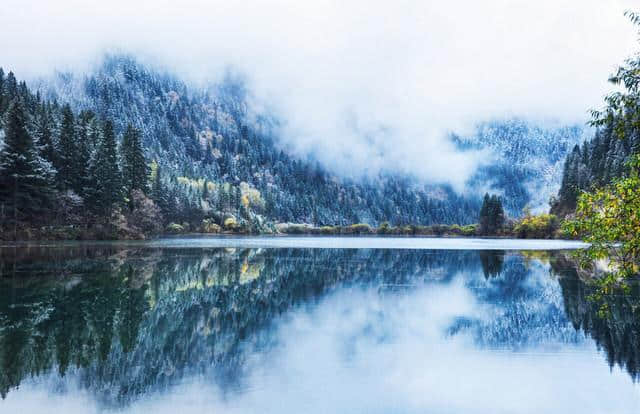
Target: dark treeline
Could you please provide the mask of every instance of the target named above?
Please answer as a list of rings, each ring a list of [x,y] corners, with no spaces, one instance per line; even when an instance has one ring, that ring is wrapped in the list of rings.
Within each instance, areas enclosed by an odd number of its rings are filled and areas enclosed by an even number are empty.
[[[552,211],[560,215],[565,215],[575,210],[578,196],[583,191],[588,191],[609,184],[613,179],[621,177],[629,170],[626,165],[631,156],[640,152],[640,128],[630,122],[625,125],[624,139],[620,139],[614,128],[614,120],[597,131],[593,139],[585,142],[580,146],[576,145],[571,153],[567,157],[564,168],[562,182],[557,198],[552,201]]]
[[[116,237],[114,221],[121,220],[123,229],[131,221],[136,226],[153,225],[161,213],[150,199],[149,172],[142,145],[140,131],[129,125],[121,138],[116,137],[111,119],[99,117],[89,109],[75,114],[69,105],[61,105],[57,102],[43,100],[40,95],[31,93],[24,82],[18,83],[12,72],[7,75],[0,68],[0,115],[3,139],[0,155],[0,232],[7,238],[24,236],[23,231],[31,227],[49,227],[59,225],[73,225],[80,231],[93,231],[93,236]],[[153,229],[141,228],[144,232]]]

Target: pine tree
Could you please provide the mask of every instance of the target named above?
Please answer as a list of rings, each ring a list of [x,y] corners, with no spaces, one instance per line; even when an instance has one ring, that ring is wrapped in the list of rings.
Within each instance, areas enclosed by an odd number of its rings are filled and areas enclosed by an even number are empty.
[[[88,197],[89,190],[89,167],[92,150],[91,139],[90,135],[92,122],[94,115],[92,111],[82,111],[78,117],[76,132],[76,142],[77,156],[74,163],[75,176],[74,185],[74,191],[84,198]]]
[[[109,211],[113,205],[121,200],[122,181],[117,159],[117,147],[112,121],[104,121],[102,132],[99,136],[98,146],[96,150],[90,166],[90,189],[91,187],[90,205],[94,211],[103,212]]]
[[[152,183],[151,196],[154,201],[161,211],[167,212],[169,208],[168,196],[167,191],[165,187],[162,182],[162,170],[160,165],[158,164],[156,169],[156,173]]]
[[[131,193],[135,190],[141,190],[145,193],[149,192],[147,186],[149,171],[142,146],[140,131],[129,124],[123,137],[121,152],[122,156],[123,180],[124,186],[127,196],[131,201]]]
[[[239,216],[240,209],[241,205],[241,191],[239,185],[232,188],[233,193],[233,204],[232,209],[233,207],[236,211],[236,215]]]
[[[14,74],[10,71],[8,74],[4,83],[4,94],[6,103],[11,103],[18,95],[18,90],[17,81]]]
[[[221,211],[225,211],[227,208],[229,203],[228,201],[229,199],[227,190],[226,185],[221,185],[219,188],[218,192],[217,205],[217,210]]]
[[[489,226],[489,215],[490,197],[488,193],[485,193],[484,198],[483,196],[483,201],[479,215],[479,225],[481,233],[485,234]]]
[[[44,214],[50,206],[51,166],[39,156],[33,138],[28,131],[26,117],[22,103],[15,98],[8,109],[5,126],[5,144],[0,155],[0,216],[3,222],[13,222],[15,226],[22,221],[38,222],[44,218]]]
[[[491,215],[492,225],[495,232],[499,231],[503,228],[505,221],[505,215],[503,206],[501,198],[493,194],[492,199],[492,206]]]
[[[95,152],[102,140],[102,126],[100,121],[94,116],[89,123],[87,130],[88,144],[93,150]]]
[[[579,147],[577,144],[569,155],[568,155],[564,165],[563,175],[559,192],[559,204],[553,208],[554,212],[560,212],[564,210],[571,210],[575,209],[576,202],[579,191],[579,165],[581,157],[581,152]]]
[[[78,186],[77,176],[80,172],[76,171],[77,161],[80,156],[76,140],[75,122],[73,113],[69,105],[65,105],[62,109],[62,121],[60,130],[58,154],[57,160],[58,164],[55,166],[58,171],[59,184],[62,189],[71,189],[76,190]]]
[[[36,133],[37,143],[41,157],[51,164],[52,166],[57,164],[56,155],[57,157],[56,150],[53,138],[53,133],[52,129],[53,123],[51,116],[50,110],[48,105],[42,104],[38,112]]]
[[[487,192],[484,197],[480,212],[479,218],[480,232],[485,235],[493,235],[500,231],[504,225],[505,219],[504,210],[500,198],[495,195],[490,196]]]

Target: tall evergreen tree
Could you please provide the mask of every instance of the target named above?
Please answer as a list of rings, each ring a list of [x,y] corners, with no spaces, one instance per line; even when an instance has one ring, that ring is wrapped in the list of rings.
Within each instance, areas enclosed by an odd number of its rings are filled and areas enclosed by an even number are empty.
[[[151,196],[154,201],[161,211],[166,212],[168,208],[168,198],[167,191],[162,181],[162,168],[158,163],[155,175],[153,179],[151,191]]]
[[[122,181],[117,158],[117,146],[112,121],[105,121],[103,125],[102,133],[98,135],[98,145],[90,166],[90,188],[92,189],[90,199],[90,205],[95,211],[104,212],[109,211],[113,205],[121,200]]]
[[[77,158],[75,159],[74,168],[76,175],[74,182],[74,190],[84,198],[88,197],[89,189],[89,167],[92,150],[91,136],[93,120],[95,116],[92,111],[82,111],[79,115],[76,124],[76,140]]]
[[[141,132],[129,124],[123,137],[121,152],[122,156],[122,170],[124,186],[127,195],[130,200],[132,191],[137,189],[147,193],[148,189],[147,186],[149,171],[142,146],[141,137]]]
[[[49,162],[52,166],[57,164],[56,156],[57,156],[53,135],[53,120],[51,116],[50,110],[48,105],[43,103],[39,109],[37,117],[36,136],[39,152],[42,158]]]
[[[497,232],[502,229],[505,223],[506,219],[502,201],[500,197],[493,195],[492,199],[492,203],[493,209],[492,211],[493,223],[494,226]]]
[[[484,195],[479,217],[480,233],[486,235],[493,235],[498,233],[502,228],[504,226],[505,218],[504,210],[500,198],[495,195],[491,195],[490,197],[488,193]]]
[[[78,190],[78,176],[81,172],[77,171],[78,159],[80,156],[76,138],[75,122],[73,113],[69,105],[65,105],[62,109],[62,120],[60,129],[58,155],[57,159],[58,163],[55,167],[58,171],[58,176],[59,184],[62,189],[69,189]]]
[[[90,120],[87,133],[88,137],[88,145],[95,151],[101,143],[102,139],[102,128],[103,130],[102,123],[95,116]]]
[[[8,74],[4,83],[4,89],[5,101],[7,105],[11,103],[16,98],[18,94],[18,90],[17,81],[14,74],[10,71]]]
[[[16,224],[22,221],[38,222],[42,218],[42,214],[50,205],[51,170],[49,165],[40,157],[34,143],[33,138],[27,130],[27,121],[23,106],[19,99],[14,99],[8,110],[5,125],[5,144],[0,155],[0,207],[2,222]]]

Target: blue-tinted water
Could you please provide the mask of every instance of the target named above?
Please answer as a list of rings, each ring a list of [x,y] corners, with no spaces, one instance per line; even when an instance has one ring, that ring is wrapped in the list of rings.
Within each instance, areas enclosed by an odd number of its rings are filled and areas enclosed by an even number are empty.
[[[522,245],[508,241],[481,241],[483,250],[474,241],[397,239],[368,241],[361,239],[300,238],[198,239],[163,239],[150,243],[54,244],[0,248],[0,412],[126,412],[187,413],[216,412],[245,413],[567,413],[628,413],[640,411],[640,393],[634,381],[640,368],[640,335],[637,310],[640,299],[634,294],[605,298],[610,313],[597,313],[602,304],[589,299],[592,289],[578,277],[565,250],[520,251],[524,248],[571,248],[571,244]]]

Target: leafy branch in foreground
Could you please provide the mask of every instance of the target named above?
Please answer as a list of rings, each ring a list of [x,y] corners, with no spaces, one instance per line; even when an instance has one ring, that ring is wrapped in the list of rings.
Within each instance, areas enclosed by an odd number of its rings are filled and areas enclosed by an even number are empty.
[[[624,64],[618,67],[617,71],[609,77],[609,82],[617,86],[623,87],[624,91],[616,91],[611,93],[605,97],[606,108],[603,110],[591,110],[592,119],[591,125],[597,127],[612,126],[614,134],[620,138],[626,137],[628,129],[627,126],[631,125],[636,129],[640,127],[640,53],[636,53],[635,55],[625,60]],[[638,29],[639,39],[640,41],[640,13],[628,11],[625,14]]]
[[[637,276],[640,271],[640,155],[635,155],[629,164],[630,170],[628,176],[617,180],[607,187],[590,192],[583,192],[578,199],[575,219],[564,222],[564,230],[574,237],[580,236],[591,245],[580,253],[581,265],[585,267],[592,267],[596,261],[603,260],[607,262],[603,283],[610,284]]]

